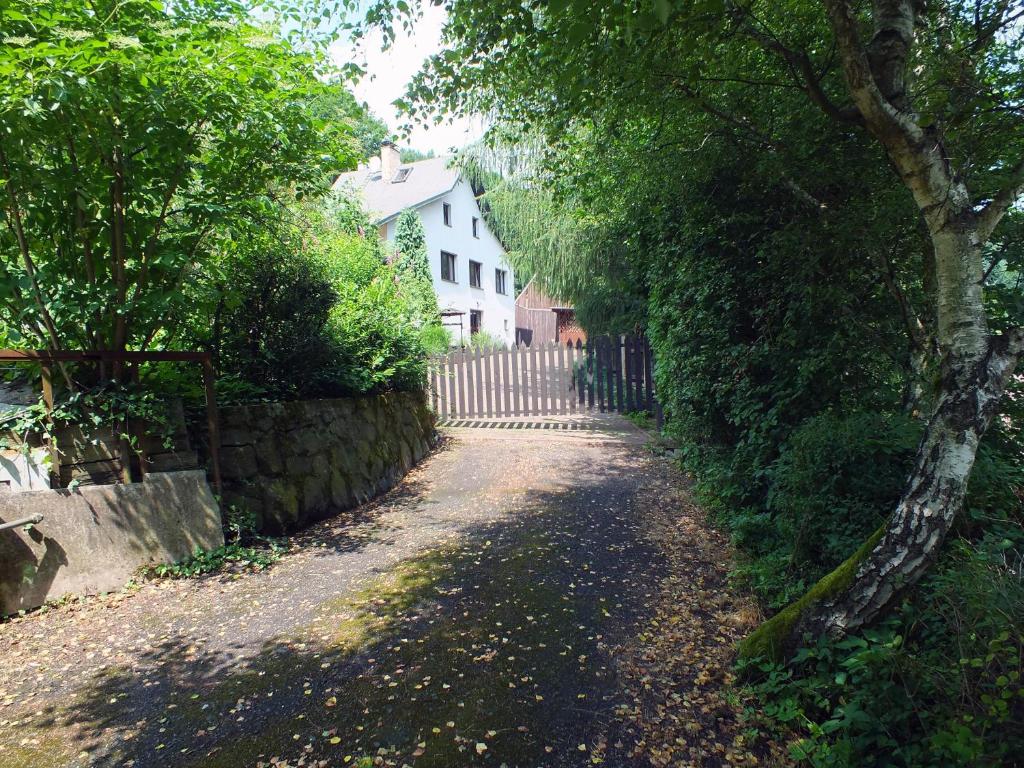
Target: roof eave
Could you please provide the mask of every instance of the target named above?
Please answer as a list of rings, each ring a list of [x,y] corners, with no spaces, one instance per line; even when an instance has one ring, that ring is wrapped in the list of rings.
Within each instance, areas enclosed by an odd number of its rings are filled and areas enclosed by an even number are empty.
[[[462,176],[456,178],[455,182],[448,188],[440,192],[413,205],[383,217],[376,219],[373,223],[378,226],[388,223],[396,218],[405,210],[409,208],[413,208],[417,209],[436,201],[453,191],[458,182]]]

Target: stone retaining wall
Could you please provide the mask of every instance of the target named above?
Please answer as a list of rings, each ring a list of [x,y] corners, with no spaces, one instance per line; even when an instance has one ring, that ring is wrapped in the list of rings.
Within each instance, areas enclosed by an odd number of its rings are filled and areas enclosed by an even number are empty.
[[[202,470],[148,474],[143,482],[114,485],[84,485],[74,490],[54,489],[23,491],[0,491],[0,522],[14,522],[40,513],[44,519],[27,530],[21,527],[0,531],[0,615],[33,608],[68,594],[85,595],[123,588],[141,566],[181,561],[200,549],[214,549],[224,543],[220,512]]]
[[[274,534],[292,531],[362,503],[392,487],[429,450],[434,438],[434,418],[421,393],[391,393],[372,397],[316,400],[227,407],[220,409],[223,509],[236,505],[254,512],[262,531]]]

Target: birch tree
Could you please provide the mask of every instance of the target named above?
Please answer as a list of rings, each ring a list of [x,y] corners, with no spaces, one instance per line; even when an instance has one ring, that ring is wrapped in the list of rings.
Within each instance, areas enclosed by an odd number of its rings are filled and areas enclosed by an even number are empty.
[[[445,52],[436,55],[410,87],[406,109],[421,118],[437,108],[497,116],[498,130],[514,138],[524,125],[543,133],[557,156],[573,133],[595,121],[647,110],[657,131],[660,101],[677,98],[713,120],[716,131],[744,137],[756,151],[778,156],[778,181],[827,216],[830,205],[794,182],[786,164],[810,161],[796,149],[775,142],[764,102],[780,89],[797,89],[827,121],[849,135],[865,133],[880,147],[879,161],[890,165],[916,206],[930,246],[921,280],[930,298],[922,307],[899,302],[916,352],[917,407],[925,411],[927,423],[913,468],[890,520],[845,563],[753,635],[742,649],[746,654],[783,653],[806,631],[842,635],[872,621],[925,572],[934,560],[960,508],[977,450],[1024,348],[1023,330],[993,324],[985,305],[985,245],[1021,194],[1024,181],[1024,73],[1020,57],[1024,10],[1008,0],[949,1],[924,4],[913,0],[749,2],[644,0],[623,4],[584,4],[563,0],[542,4],[450,0]],[[744,109],[742,100],[718,99],[726,82],[762,100]],[[700,147],[674,147],[667,152],[697,151]]]

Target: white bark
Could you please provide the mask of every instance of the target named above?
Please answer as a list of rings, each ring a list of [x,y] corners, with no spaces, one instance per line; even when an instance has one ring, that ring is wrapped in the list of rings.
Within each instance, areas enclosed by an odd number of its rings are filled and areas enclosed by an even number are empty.
[[[970,365],[951,363],[944,372],[943,384],[934,413],[927,427],[905,490],[882,538],[860,566],[849,589],[820,605],[799,624],[799,631],[840,635],[855,629],[875,619],[902,590],[916,582],[932,563],[962,503],[979,443],[997,410],[1004,388],[1024,347],[1024,334],[1019,332],[994,338],[982,359]]]
[[[865,127],[881,142],[925,218],[934,250],[936,298],[936,337],[942,372],[941,385],[907,485],[881,539],[862,562],[848,588],[817,605],[795,624],[794,640],[804,631],[839,635],[860,627],[880,614],[902,590],[916,582],[933,561],[963,501],[978,446],[996,411],[1005,387],[1024,348],[1024,332],[1018,330],[997,337],[989,333],[983,302],[984,271],[981,251],[983,243],[1021,187],[1018,179],[977,215],[966,185],[950,167],[940,136],[918,125],[907,94],[908,61],[915,41],[915,6],[912,0],[874,0],[874,35],[867,46],[860,43],[858,25],[848,0],[825,0],[851,98],[864,118]]]

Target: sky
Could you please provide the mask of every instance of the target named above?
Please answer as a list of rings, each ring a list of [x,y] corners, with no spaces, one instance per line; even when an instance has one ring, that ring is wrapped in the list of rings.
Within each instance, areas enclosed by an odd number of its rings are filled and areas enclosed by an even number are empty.
[[[340,65],[353,60],[365,67],[366,75],[355,85],[354,94],[359,101],[366,102],[372,112],[387,123],[392,132],[407,121],[399,118],[392,102],[404,95],[406,86],[426,58],[440,50],[441,31],[446,17],[446,9],[425,3],[423,18],[417,22],[411,36],[399,30],[394,44],[387,50],[382,50],[382,35],[377,31],[372,32],[355,51],[348,42],[338,42],[332,51],[335,62]],[[457,118],[438,126],[415,125],[409,137],[399,137],[399,146],[408,146],[423,151],[433,150],[436,154],[446,154],[453,148],[460,148],[480,137],[482,130],[479,121],[466,118]]]

